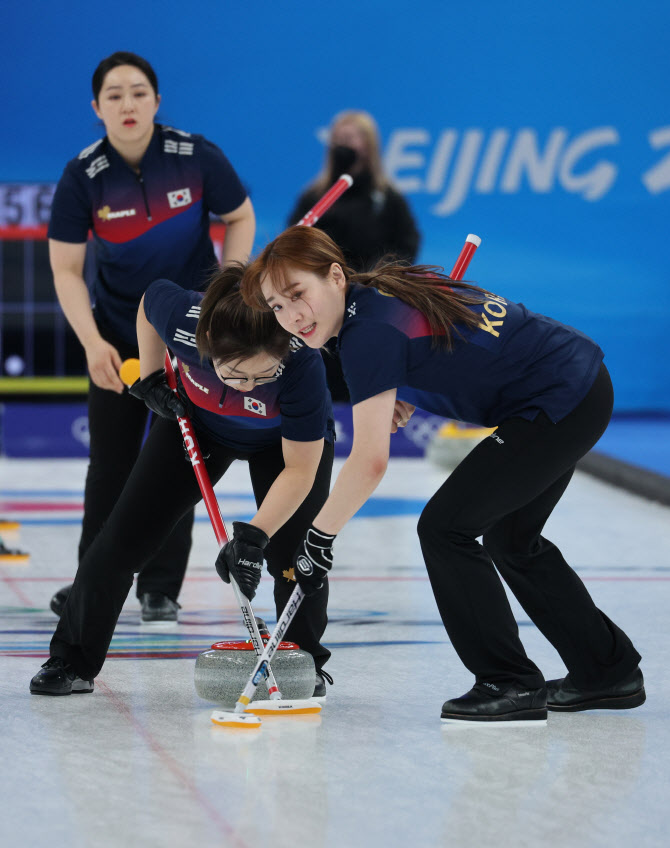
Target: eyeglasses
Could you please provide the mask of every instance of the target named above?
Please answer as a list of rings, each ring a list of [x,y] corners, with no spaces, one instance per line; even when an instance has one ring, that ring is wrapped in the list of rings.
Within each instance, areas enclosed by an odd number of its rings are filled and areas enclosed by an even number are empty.
[[[220,378],[224,384],[232,387],[236,387],[243,384],[251,383],[255,386],[271,383],[277,380],[279,375],[276,375],[268,377],[260,377]]]
[[[244,376],[240,377],[232,376],[225,376],[220,372],[221,365],[216,366],[211,358],[209,362],[220,380],[226,385],[235,388],[244,385],[250,384],[250,386],[255,386],[268,384],[274,382],[280,377],[283,370],[283,365],[281,361],[277,362],[274,374],[267,376]],[[237,370],[234,366],[231,370]]]

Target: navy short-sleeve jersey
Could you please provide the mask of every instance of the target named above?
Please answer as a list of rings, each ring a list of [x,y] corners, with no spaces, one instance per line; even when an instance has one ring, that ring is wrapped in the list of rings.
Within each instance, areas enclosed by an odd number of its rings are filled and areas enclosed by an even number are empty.
[[[493,294],[483,295],[483,302],[470,307],[480,320],[474,328],[460,326],[451,351],[433,345],[431,330],[424,314],[398,299],[359,285],[352,285],[347,293],[345,315],[338,342],[345,377],[354,404],[396,387],[398,397],[432,413],[491,428],[513,415],[533,420],[541,410],[554,422],[563,418],[582,400],[595,379],[604,354],[597,344],[581,332],[547,317],[529,311],[522,305]]]
[[[250,392],[241,392],[222,383],[209,360],[201,361],[195,342],[195,334],[203,293],[184,290],[169,280],[157,280],[147,288],[144,303],[146,316],[167,346],[177,357],[181,382],[186,393],[194,405],[192,419],[196,429],[202,430],[217,441],[242,452],[256,451],[278,443],[283,438],[296,441],[315,441],[324,438],[332,442],[334,438],[331,398],[327,388],[324,363],[319,352],[308,348],[295,338],[290,354],[281,364],[279,379],[271,383],[255,386]]]
[[[105,137],[86,148],[66,166],[54,196],[48,233],[50,238],[69,243],[85,243],[91,230],[93,234],[97,271],[93,294],[97,320],[127,342],[136,343],[135,323],[139,302],[149,282],[166,276],[184,288],[195,289],[203,286],[216,261],[209,233],[209,214],[222,215],[239,207],[248,196],[235,171],[221,150],[203,137],[156,124],[152,138],[141,162],[139,175],[127,164]]]

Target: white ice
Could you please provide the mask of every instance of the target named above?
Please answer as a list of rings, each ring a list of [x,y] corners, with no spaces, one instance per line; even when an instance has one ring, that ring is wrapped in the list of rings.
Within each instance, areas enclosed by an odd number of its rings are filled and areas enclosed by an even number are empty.
[[[140,627],[138,601],[130,595],[94,694],[56,698],[30,696],[27,684],[46,656],[55,618],[48,608],[50,595],[74,576],[80,510],[84,476],[84,461],[0,460],[0,516],[24,521],[18,536],[5,536],[5,544],[31,552],[28,565],[0,565],[2,636],[0,645],[1,845],[26,847],[43,845],[92,846],[308,846],[312,848],[462,846],[662,846],[669,839],[670,731],[667,719],[670,682],[666,652],[670,598],[670,510],[577,474],[545,530],[584,580],[598,605],[629,633],[643,657],[648,702],[636,711],[550,714],[546,729],[445,728],[439,720],[442,701],[469,690],[472,681],[447,641],[426,577],[415,532],[419,508],[446,475],[421,460],[394,460],[373,501],[376,514],[353,520],[337,540],[326,642],[334,653],[327,667],[335,681],[320,717],[264,719],[261,731],[228,731],[208,720],[215,705],[199,700],[193,686],[194,658],[167,658],[170,653],[195,655],[216,640],[245,635],[233,598],[212,569],[217,547],[204,512],[200,510],[178,627],[169,631]],[[236,464],[217,488],[225,518],[249,514],[252,505],[246,465]],[[558,656],[514,603],[524,645],[548,678],[565,674]],[[271,581],[265,578],[253,608],[274,622]],[[60,508],[46,511],[44,501]]]

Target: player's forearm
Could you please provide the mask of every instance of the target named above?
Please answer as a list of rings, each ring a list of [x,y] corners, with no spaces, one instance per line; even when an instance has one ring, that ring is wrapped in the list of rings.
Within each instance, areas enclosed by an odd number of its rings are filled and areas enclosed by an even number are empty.
[[[385,473],[388,459],[382,456],[373,458],[367,457],[358,457],[353,451],[343,466],[339,474],[328,499],[312,524],[326,534],[337,534],[368,499],[380,483]]]
[[[312,468],[285,468],[276,478],[251,523],[260,528],[270,537],[290,519],[308,495],[314,483],[316,467]]]
[[[54,274],[54,282],[58,300],[67,320],[85,349],[100,339],[100,334],[94,319],[88,289],[83,277],[71,271],[62,270]]]
[[[222,260],[224,265],[232,261],[247,262],[251,254],[255,233],[255,216],[250,204],[243,217],[226,223],[226,233],[223,248]]]

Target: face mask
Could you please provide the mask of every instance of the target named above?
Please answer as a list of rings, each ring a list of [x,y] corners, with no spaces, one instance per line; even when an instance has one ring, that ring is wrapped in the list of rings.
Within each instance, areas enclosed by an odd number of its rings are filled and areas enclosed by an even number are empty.
[[[332,163],[333,173],[338,176],[347,172],[350,167],[354,164],[358,157],[357,152],[350,147],[343,145],[337,145],[332,148]]]

